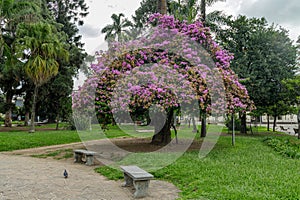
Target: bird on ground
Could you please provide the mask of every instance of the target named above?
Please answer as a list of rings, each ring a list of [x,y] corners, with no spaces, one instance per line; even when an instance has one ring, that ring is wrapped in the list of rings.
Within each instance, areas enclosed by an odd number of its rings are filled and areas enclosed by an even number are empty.
[[[64,178],[68,178],[68,173],[66,169],[65,169],[63,174],[64,176]]]

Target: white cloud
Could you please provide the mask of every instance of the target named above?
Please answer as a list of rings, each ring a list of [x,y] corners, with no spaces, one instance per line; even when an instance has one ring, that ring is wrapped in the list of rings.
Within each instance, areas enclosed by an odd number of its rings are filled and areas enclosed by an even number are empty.
[[[111,15],[114,13],[118,14],[119,13],[124,13],[126,18],[131,18],[131,15],[133,15],[135,10],[140,6],[141,1],[135,0],[126,0],[128,1],[122,0],[87,0],[86,2],[89,7],[89,15],[84,19],[85,25],[82,27],[80,27],[80,33],[83,37],[83,41],[85,44],[85,48],[88,53],[93,54],[95,50],[99,50],[99,46],[103,46],[104,40],[104,34],[101,34],[101,29],[107,25],[112,23]]]
[[[217,2],[210,8],[208,8],[208,12],[215,10],[223,10],[228,15],[232,15],[236,16],[242,14],[251,17],[266,17],[269,23],[273,23],[278,24],[289,30],[291,38],[295,40],[300,34],[300,5],[299,0],[226,0],[226,2]],[[83,41],[88,52],[91,53],[100,46],[104,41],[104,35],[100,33],[101,29],[112,22],[111,17],[112,13],[124,13],[126,17],[131,18],[135,11],[140,5],[141,0],[87,0],[90,14],[84,19],[86,25],[80,28],[80,32],[83,36]]]
[[[84,26],[79,27],[80,33],[80,35],[81,33],[83,37],[88,38],[92,38],[99,37],[101,33],[100,27],[96,27],[92,25],[85,23],[87,24],[82,25]]]
[[[241,15],[245,15],[249,17],[265,17],[268,21],[269,24],[275,23],[283,27],[289,31],[291,39],[296,40],[300,32],[300,5],[299,0],[285,0],[287,1],[281,0],[226,0],[226,2],[218,2],[213,5],[208,11],[217,10],[224,10],[225,14],[234,16]]]

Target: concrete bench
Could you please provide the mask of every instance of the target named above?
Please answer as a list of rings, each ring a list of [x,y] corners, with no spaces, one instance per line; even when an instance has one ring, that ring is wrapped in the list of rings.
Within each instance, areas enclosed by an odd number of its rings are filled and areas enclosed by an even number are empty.
[[[84,155],[85,157],[85,164],[89,166],[93,165],[94,163],[94,155],[97,153],[95,152],[82,149],[76,149],[78,150],[74,150],[74,159],[75,157],[74,162],[77,163],[82,163],[84,162],[83,160]]]
[[[123,186],[126,187],[134,186],[135,190],[134,196],[135,198],[139,198],[147,196],[148,192],[148,188],[149,186],[150,180],[154,178],[155,177],[151,174],[145,171],[137,166],[121,166],[122,172],[123,170],[125,182]]]

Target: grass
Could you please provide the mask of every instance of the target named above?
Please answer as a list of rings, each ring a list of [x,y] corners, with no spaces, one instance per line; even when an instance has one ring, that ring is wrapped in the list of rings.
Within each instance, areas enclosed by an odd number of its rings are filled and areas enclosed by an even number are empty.
[[[30,148],[46,146],[62,144],[74,143],[75,142],[80,142],[80,139],[76,131],[72,131],[61,130],[57,131],[39,131],[31,134],[26,131],[10,132],[0,132],[0,151],[10,151],[14,150]]]
[[[236,147],[231,147],[231,137],[222,136],[213,150],[203,159],[199,159],[198,155],[199,151],[188,152],[169,166],[157,171],[150,171],[156,178],[170,181],[174,184],[181,190],[180,199],[258,199],[299,199],[300,195],[299,184],[300,176],[299,172],[300,160],[287,158],[280,155],[263,142],[264,137],[256,136],[236,136]],[[118,179],[123,177],[121,172],[115,169],[107,167],[102,167],[95,170],[111,179]],[[155,157],[147,162],[149,165],[156,162]],[[137,157],[124,158],[127,162],[131,159],[140,159],[138,155]]]
[[[267,137],[264,141],[267,145],[271,147],[276,151],[282,155],[292,158],[299,159],[300,161],[300,140],[299,140],[294,137],[293,138],[289,137],[282,137],[278,138],[271,137]]]
[[[166,167],[162,169],[150,171],[156,178],[169,181],[176,185],[182,191],[180,194],[180,199],[276,199],[299,199],[300,195],[299,184],[300,176],[299,172],[300,160],[289,158],[278,153],[264,142],[266,134],[260,134],[264,136],[251,135],[243,136],[237,134],[235,147],[231,147],[231,137],[225,136],[221,136],[214,148],[204,159],[199,159],[198,151],[185,152],[181,157]],[[108,131],[104,133],[96,129],[86,132],[80,132],[64,130],[54,131],[39,131],[31,135],[27,131],[19,132],[0,132],[0,151],[8,151],[19,149],[77,142],[83,140],[100,139],[106,136],[110,138],[119,137],[131,137],[132,135],[116,127],[111,127]],[[143,168],[151,168],[153,164],[158,162],[155,154],[146,157],[142,153],[130,155],[119,161],[118,164],[129,164],[138,160],[143,163]],[[119,179],[124,177],[121,172],[112,168],[106,167],[102,167],[95,170],[103,174],[111,179]],[[59,159],[70,156],[67,152],[63,152],[59,151],[49,152],[36,156],[43,157],[59,157]],[[273,134],[267,133],[273,138],[292,138],[289,136],[284,136],[279,133]],[[183,128],[180,133],[182,138],[191,137],[188,131]],[[172,158],[172,154],[167,154],[164,159]],[[228,133],[224,128],[223,133]]]
[[[59,150],[48,152],[44,154],[40,154],[32,155],[32,157],[40,158],[44,158],[53,157],[58,160],[63,159],[72,158],[73,156],[73,150],[71,149],[61,149]]]
[[[71,143],[91,140],[107,138],[111,138],[124,137],[129,136],[123,132],[117,127],[112,127],[104,133],[97,129],[90,131],[82,131],[80,132],[68,130],[55,130],[37,131],[34,133],[29,133],[26,131],[20,131],[12,129],[11,131],[7,132],[0,132],[0,151],[10,151],[22,149],[33,148],[38,147],[55,145],[62,144],[67,144]],[[48,126],[51,127],[51,125]]]

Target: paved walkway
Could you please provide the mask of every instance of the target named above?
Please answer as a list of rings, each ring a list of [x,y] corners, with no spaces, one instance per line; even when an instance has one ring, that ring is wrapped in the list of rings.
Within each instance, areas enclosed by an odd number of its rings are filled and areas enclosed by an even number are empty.
[[[71,162],[59,161],[52,159],[41,159],[18,155],[7,155],[0,152],[0,200],[16,200],[23,199],[27,200],[36,199],[48,200],[53,199],[53,200],[60,199],[65,200],[69,199],[76,200],[86,199],[91,200],[122,200],[133,199],[131,189],[121,187],[121,181],[110,181],[93,170],[94,167],[90,167],[80,164],[76,164]],[[149,196],[145,198],[145,200],[164,199],[176,199],[178,196],[178,191],[172,184],[160,181],[154,180],[150,182]],[[65,168],[69,174],[69,178],[65,179],[62,175]]]

